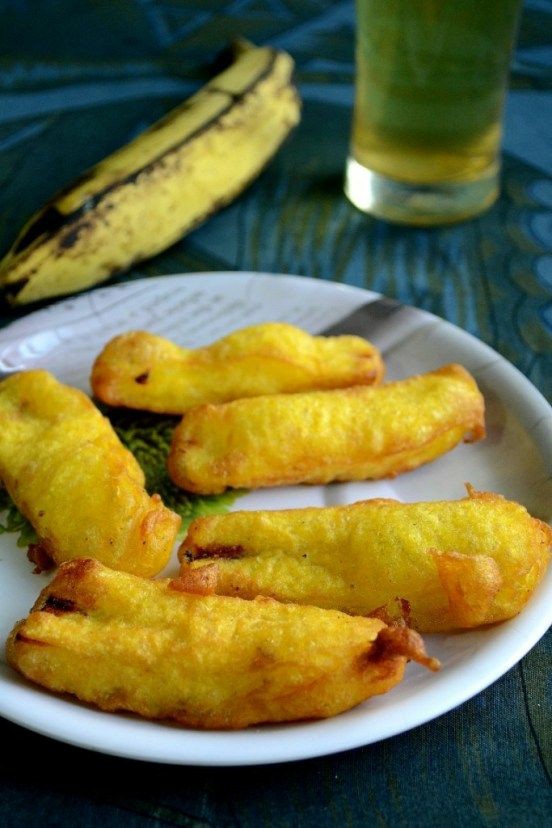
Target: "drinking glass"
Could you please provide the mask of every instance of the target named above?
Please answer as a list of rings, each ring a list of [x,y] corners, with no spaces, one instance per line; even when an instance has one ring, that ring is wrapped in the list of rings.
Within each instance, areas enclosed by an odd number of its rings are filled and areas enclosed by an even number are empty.
[[[345,193],[353,204],[363,211],[388,220],[419,225],[439,224],[462,220],[482,212],[496,200],[499,190],[500,148],[504,104],[510,60],[523,0],[357,0],[356,81],[351,147],[346,170]]]

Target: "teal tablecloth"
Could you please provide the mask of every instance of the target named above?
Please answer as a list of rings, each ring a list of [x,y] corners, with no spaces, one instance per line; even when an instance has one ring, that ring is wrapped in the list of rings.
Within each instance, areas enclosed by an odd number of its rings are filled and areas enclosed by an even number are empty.
[[[528,0],[524,11],[507,110],[502,198],[484,217],[448,229],[424,230],[395,227],[361,216],[341,196],[352,101],[354,18],[353,2],[313,0],[1,0],[0,11],[0,254],[6,250],[23,221],[54,191],[155,120],[208,78],[217,52],[236,34],[289,50],[295,58],[304,107],[302,124],[269,168],[240,199],[176,246],[121,279],[184,271],[242,269],[307,275],[367,287],[443,316],[481,338],[518,366],[545,395],[552,398],[552,46],[552,1]],[[345,754],[287,765],[242,769],[200,769],[150,765],[98,755],[44,739],[7,722],[0,722],[0,825],[78,825],[279,826],[519,826],[552,824],[550,683],[550,633],[512,670],[484,692],[451,713],[406,734]],[[0,321],[4,324],[22,313],[0,308]]]

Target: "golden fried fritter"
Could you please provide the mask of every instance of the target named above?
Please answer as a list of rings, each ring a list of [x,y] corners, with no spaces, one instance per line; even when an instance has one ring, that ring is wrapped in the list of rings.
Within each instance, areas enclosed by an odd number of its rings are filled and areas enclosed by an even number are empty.
[[[14,501],[36,530],[40,543],[29,551],[39,569],[86,554],[116,568],[146,576],[154,575],[165,566],[171,553],[181,518],[164,506],[158,495],[149,496],[144,487],[144,475],[133,455],[123,447],[107,419],[103,417],[85,394],[60,383],[47,371],[33,370],[15,374],[0,383],[0,478]]]
[[[445,631],[482,625],[510,618],[520,611],[545,572],[552,549],[552,528],[531,516],[523,506],[491,493],[480,493],[469,487],[467,498],[451,502],[401,503],[393,500],[375,499],[344,506],[276,511],[237,512],[222,516],[199,518],[192,523],[179,551],[185,573],[210,563],[212,587],[219,593],[251,598],[260,594],[364,615],[400,596],[411,604],[411,625],[423,632]]]
[[[175,483],[188,491],[206,494],[218,493],[227,488],[252,488],[301,483],[321,483],[392,476],[431,461],[453,447],[461,440],[474,441],[484,437],[484,402],[475,382],[466,370],[457,365],[448,365],[436,371],[374,388],[363,387],[285,395],[264,396],[217,405],[200,406],[188,412],[174,432],[168,463],[169,474]]]
[[[92,370],[91,385],[97,398],[111,405],[142,409],[162,413],[182,414],[193,406],[205,403],[218,403],[251,396],[307,390],[376,384],[383,377],[383,363],[377,348],[358,336],[321,337],[311,335],[292,325],[283,323],[265,323],[236,331],[207,347],[191,350],[180,347],[170,341],[143,331],[125,333],[110,341],[96,360]]]
[[[377,619],[355,618],[339,612],[279,603],[270,599],[253,600],[189,594],[178,590],[178,582],[152,581],[110,570],[93,560],[77,560],[63,565],[52,583],[41,594],[28,618],[16,625],[7,643],[8,662],[26,677],[54,691],[70,693],[105,710],[129,710],[150,718],[169,718],[191,727],[233,729],[257,723],[328,717],[348,709],[371,696],[385,692],[401,680],[407,658],[414,658],[434,670],[439,664],[426,656],[420,636],[406,628],[393,629]]]

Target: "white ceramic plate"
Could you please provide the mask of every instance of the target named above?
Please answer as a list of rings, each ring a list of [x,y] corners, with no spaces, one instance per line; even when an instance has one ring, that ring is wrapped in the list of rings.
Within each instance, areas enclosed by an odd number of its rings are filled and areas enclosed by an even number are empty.
[[[38,311],[0,331],[0,372],[40,366],[50,369],[60,380],[87,390],[92,359],[109,338],[125,330],[142,328],[171,338],[187,347],[203,345],[240,326],[278,319],[297,324],[314,333],[337,327],[369,337],[384,351],[390,379],[430,370],[452,360],[464,364],[476,377],[486,397],[488,438],[477,445],[462,445],[434,463],[390,481],[330,485],[325,487],[289,487],[252,493],[238,500],[235,508],[277,508],[346,503],[374,496],[393,497],[403,501],[462,498],[466,480],[480,490],[494,490],[522,503],[535,515],[548,520],[552,517],[552,408],[526,379],[494,351],[461,330],[424,312],[398,305],[362,290],[304,278],[242,273],[220,273],[162,277],[101,289]],[[69,743],[112,754],[151,761],[199,765],[241,765],[280,762],[317,756],[365,745],[405,731],[445,713],[482,690],[512,667],[540,638],[552,622],[552,568],[524,610],[517,618],[489,629],[454,635],[426,636],[428,651],[442,660],[442,671],[436,675],[410,664],[404,681],[391,691],[331,720],[254,728],[237,732],[199,732],[122,715],[104,713],[32,687],[0,661],[0,714],[28,728]],[[5,639],[14,623],[27,614],[46,578],[33,574],[23,551],[16,547],[13,535],[0,535],[0,638]],[[176,573],[176,558],[166,571]]]

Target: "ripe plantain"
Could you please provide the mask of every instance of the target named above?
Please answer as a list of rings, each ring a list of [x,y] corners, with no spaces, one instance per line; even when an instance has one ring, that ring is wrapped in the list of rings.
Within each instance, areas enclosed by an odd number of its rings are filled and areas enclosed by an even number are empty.
[[[256,177],[300,118],[300,101],[291,80],[293,62],[289,54],[241,42],[235,62],[194,95],[124,147],[114,152],[61,192],[31,218],[0,265],[0,283],[12,304],[21,304],[85,289],[141,260],[159,253],[237,196]]]

